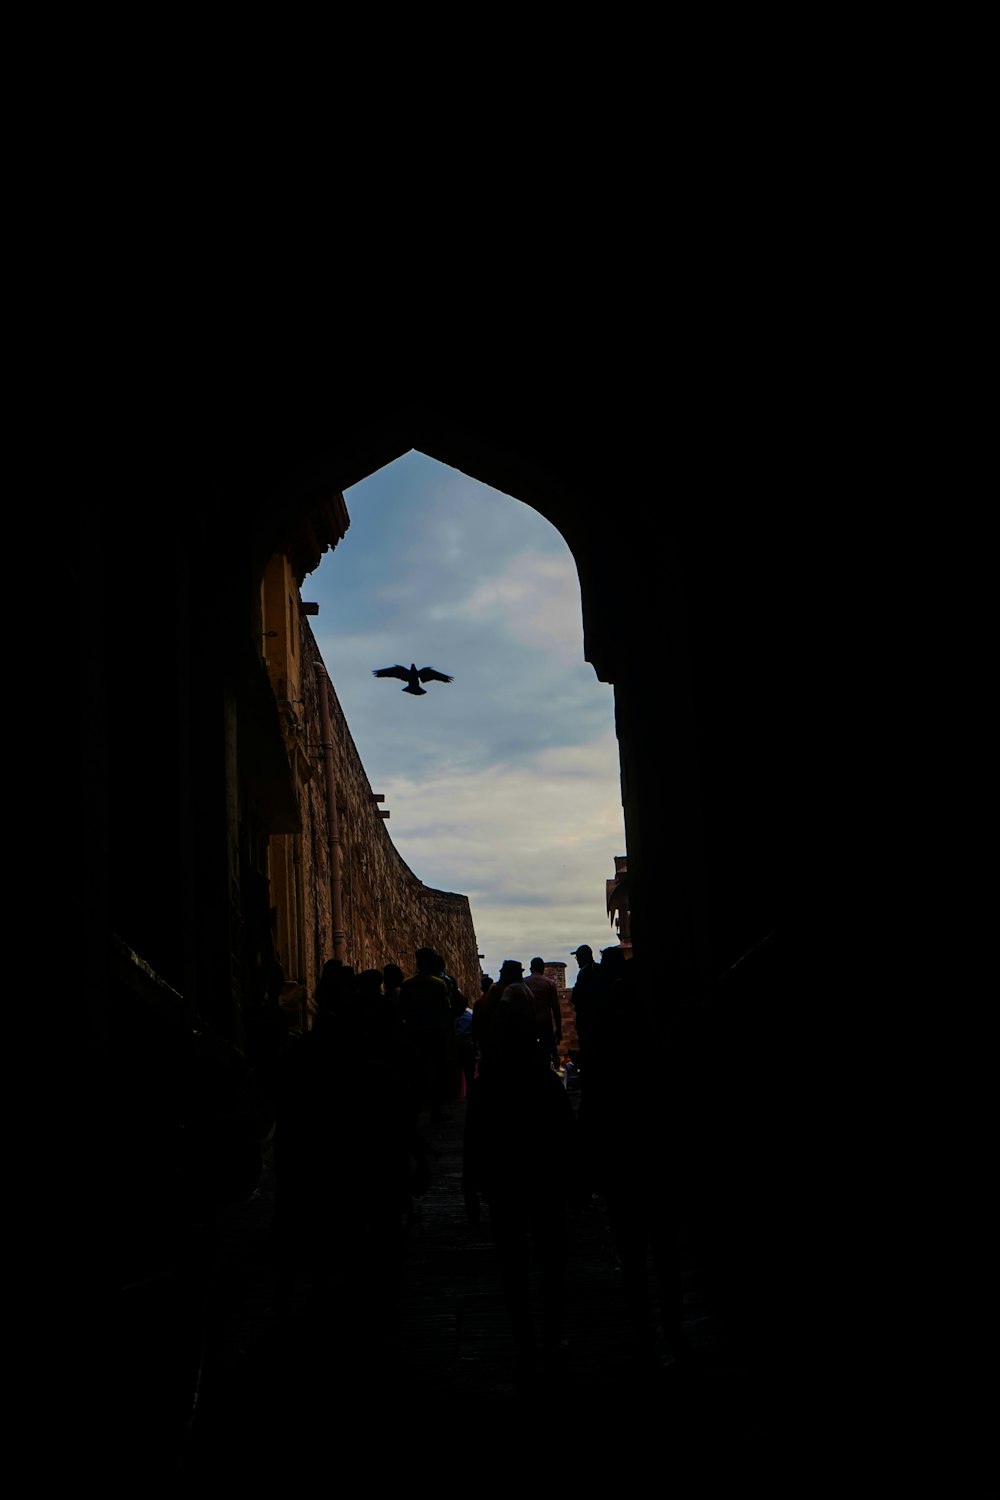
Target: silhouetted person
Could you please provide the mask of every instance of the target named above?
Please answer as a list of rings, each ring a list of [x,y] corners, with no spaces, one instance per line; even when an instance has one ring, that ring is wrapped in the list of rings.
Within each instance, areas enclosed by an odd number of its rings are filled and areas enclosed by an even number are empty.
[[[573,953],[578,963],[578,973],[571,997],[575,1013],[582,1071],[585,1075],[588,1059],[588,1041],[593,1015],[602,981],[598,966],[594,964],[593,951],[589,945],[581,944]]]
[[[381,972],[373,969],[355,978],[349,966],[326,969],[317,992],[319,1012],[314,1030],[299,1043],[279,1109],[275,1143],[277,1308],[287,1311],[294,1274],[301,1269],[310,1275],[322,1312],[339,1311],[342,1334],[361,1344],[368,1325],[390,1326],[398,1295],[402,1221],[410,1186],[409,1125],[402,1084],[402,1043],[381,991]],[[372,1108],[372,1077],[380,1078],[378,1107]]]
[[[444,957],[436,951],[437,966],[435,971],[445,984],[448,992],[451,1017],[454,1023],[465,1012],[467,1001],[456,980],[447,970]],[[458,1099],[460,1089],[460,1066],[458,1044],[458,1034],[453,1025],[449,1037],[449,1054],[448,1075],[444,1097],[446,1101]]]
[[[515,986],[520,998],[533,1010],[533,998],[523,982],[523,966],[517,960],[506,960],[502,963],[498,979],[476,1002],[473,1008],[472,1032],[478,1051],[481,1071],[489,1065],[494,1030],[500,1001],[509,987]]]
[[[290,1036],[302,1036],[308,1029],[309,1012],[307,1002],[307,994],[305,986],[297,980],[286,980],[282,986],[279,1002],[288,1019],[288,1028]]]
[[[414,1199],[425,1192],[431,1180],[428,1158],[429,1148],[420,1133],[417,1121],[420,1103],[412,1039],[405,1034],[398,1006],[382,993],[382,974],[404,976],[396,966],[388,964],[383,971],[373,970],[363,972],[358,978],[358,993],[364,1022],[367,1054],[378,1066],[373,1080],[377,1089],[376,1106],[383,1128],[390,1122],[392,1131],[393,1195],[391,1204],[386,1204],[386,1224],[391,1214],[393,1227],[388,1232],[394,1245],[398,1245],[398,1231],[402,1215],[411,1220],[415,1212]]]
[[[393,1029],[391,1024],[392,1008],[383,992],[383,977],[381,969],[369,969],[358,974],[356,981],[356,993],[367,1036],[374,1038],[389,1037]]]
[[[393,963],[387,963],[382,969],[384,993],[392,1008],[399,1016],[399,1000],[400,990],[405,978],[403,971],[399,966]]]
[[[380,1008],[380,1002],[384,999],[383,986],[383,974],[381,969],[371,968],[360,972],[356,977],[356,994],[364,1010]]]
[[[625,977],[628,961],[623,950],[620,945],[614,945],[601,950],[600,973],[603,988],[607,989],[616,982]]]
[[[566,1255],[567,1202],[583,1200],[583,1180],[577,1126],[570,1101],[537,1044],[531,995],[521,983],[507,985],[497,1004],[488,1068],[472,1083],[467,1110],[464,1149],[463,1191],[467,1205],[480,1193],[488,1200],[491,1230],[500,1261],[504,1295],[515,1345],[515,1377],[520,1383],[530,1379],[535,1367],[536,1335],[531,1308],[529,1275],[532,1249],[541,1269],[542,1349],[550,1357],[558,1351],[562,1334]]]
[[[280,1061],[290,1045],[288,1015],[279,1002],[285,975],[277,963],[260,975],[259,986],[244,1008],[244,1026],[246,1057],[252,1068],[260,1102],[260,1135],[263,1140],[274,1126]]]
[[[447,970],[445,960],[440,953],[435,952],[436,967],[435,971],[445,984],[448,990],[450,1005],[453,1017],[459,1016],[466,1007],[467,1001],[456,980]]]
[[[341,1012],[354,1007],[356,988],[354,969],[337,958],[325,962],[315,994],[316,1016],[313,1029],[329,1023],[332,1017]]]
[[[579,1117],[593,1184],[605,1199],[618,1251],[635,1355],[642,1363],[651,1361],[655,1345],[655,1327],[648,1283],[647,1257],[651,1255],[657,1281],[663,1336],[672,1354],[681,1355],[681,1285],[678,1245],[678,1202],[677,1141],[671,1112],[674,1100],[646,1084],[640,1065],[647,1047],[656,1046],[654,1018],[636,960],[626,961],[623,954],[609,966],[622,974],[599,993],[591,1019],[584,1088]]]
[[[468,1005],[454,1023],[456,1042],[459,1063],[464,1081],[465,1096],[467,1099],[475,1076],[477,1056],[476,1042],[472,1034],[473,1007]]]
[[[432,1123],[443,1118],[443,1105],[449,1093],[451,1068],[455,1055],[451,1003],[448,988],[437,972],[440,958],[431,948],[420,948],[416,954],[416,974],[403,982],[400,992],[400,1013],[405,1035],[411,1046],[420,1106],[428,1106]]]
[[[337,1094],[342,1061],[332,1041],[338,1018],[354,1005],[354,970],[335,959],[326,963],[316,990],[317,1013],[314,1028],[305,1036],[296,1036],[282,1060],[278,1083],[274,1145],[275,1205],[272,1227],[272,1247],[275,1282],[274,1307],[281,1313],[289,1312],[296,1273],[324,1263],[321,1249],[335,1212],[334,1179],[330,1142],[334,1129],[333,1102]]]
[[[545,963],[539,956],[530,960],[530,972],[523,981],[533,995],[535,1004],[535,1022],[539,1041],[550,1062],[556,1058],[558,1046],[562,1039],[562,1022],[557,985],[544,973]]]

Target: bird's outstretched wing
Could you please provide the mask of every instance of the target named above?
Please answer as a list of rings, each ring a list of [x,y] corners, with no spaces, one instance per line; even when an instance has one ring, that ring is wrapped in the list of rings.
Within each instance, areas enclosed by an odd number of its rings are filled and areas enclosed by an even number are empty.
[[[431,667],[425,667],[419,670],[418,675],[421,682],[426,682],[432,680],[444,682],[451,682],[455,679],[453,677],[442,673]]]
[[[374,669],[372,675],[379,678],[394,677],[408,682],[410,675],[409,669],[397,664],[394,666],[381,669]]]

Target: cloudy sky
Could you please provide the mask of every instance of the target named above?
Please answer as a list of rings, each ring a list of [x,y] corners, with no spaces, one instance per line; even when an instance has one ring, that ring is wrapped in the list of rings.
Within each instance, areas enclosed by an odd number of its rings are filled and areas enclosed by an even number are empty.
[[[625,847],[612,691],[584,660],[579,586],[573,559],[561,535],[531,508],[414,451],[345,493],[352,526],[337,548],[303,584],[302,596],[321,605],[313,628],[374,792],[385,792],[389,834],[405,861],[425,885],[469,896],[484,969],[495,977],[503,959],[566,961],[570,984],[577,969],[569,951],[583,941],[598,949],[617,941],[605,910],[604,884]],[[372,677],[372,669],[413,662],[454,675],[453,684],[429,683],[425,698],[404,694],[402,681]]]

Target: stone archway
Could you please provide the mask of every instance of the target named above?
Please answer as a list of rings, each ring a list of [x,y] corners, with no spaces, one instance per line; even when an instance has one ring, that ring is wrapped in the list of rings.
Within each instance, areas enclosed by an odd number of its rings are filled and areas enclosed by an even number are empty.
[[[730,549],[714,516],[706,527],[695,517],[648,503],[651,459],[638,440],[611,454],[600,432],[590,434],[590,453],[580,434],[528,420],[522,428],[505,421],[500,435],[472,402],[454,416],[405,402],[319,444],[309,461],[277,478],[260,534],[262,550],[314,496],[349,487],[413,448],[516,498],[544,515],[564,538],[576,562],[581,591],[585,652],[599,679],[614,686],[637,951],[641,952],[645,934],[652,931],[678,971],[704,977],[764,932],[773,887],[756,866],[752,882],[761,906],[730,934],[713,890],[699,890],[709,868],[729,867],[727,858],[705,844],[703,752],[717,733],[717,718],[725,718],[724,694],[733,692],[736,717],[747,712],[749,672],[756,657],[752,619],[741,618],[738,649],[729,660],[725,624],[741,614],[747,573],[753,577],[754,551],[745,549],[742,529]],[[750,805],[739,784],[761,784],[750,766],[758,747],[750,745],[738,776],[724,750],[712,770],[714,843],[728,823],[737,849],[747,838],[732,815],[734,804]],[[702,663],[691,656],[690,642],[699,618],[715,621]],[[720,673],[719,704],[710,690],[695,702],[698,673]],[[738,905],[741,897],[734,886],[725,899]]]
[[[779,763],[773,730],[779,557],[766,513],[745,504],[739,479],[751,453],[747,427],[729,420],[726,457],[716,442],[710,467],[699,471],[691,454],[709,435],[705,420],[668,451],[650,409],[612,391],[608,379],[584,392],[563,372],[560,402],[539,377],[498,398],[495,386],[436,387],[418,404],[403,377],[394,390],[341,378],[329,386],[264,377],[235,386],[214,422],[157,447],[145,429],[128,471],[143,477],[142,504],[130,489],[75,513],[82,562],[69,584],[80,615],[90,622],[73,723],[79,727],[85,840],[95,877],[87,886],[85,935],[103,932],[117,869],[143,870],[122,892],[155,944],[198,925],[224,899],[228,878],[213,829],[227,773],[219,736],[227,692],[244,677],[253,648],[256,583],[282,534],[316,497],[340,491],[413,447],[529,504],[559,529],[576,560],[581,589],[586,655],[601,680],[614,684],[626,822],[635,950],[641,956],[652,936],[678,970],[711,974],[773,927],[778,860],[772,829]],[[187,938],[188,953],[172,970],[202,980],[205,962]]]
[[[575,557],[581,581],[587,659],[615,691],[635,950],[667,1005],[689,976],[712,977],[773,926],[780,853],[772,832],[780,769],[774,714],[780,563],[763,503],[744,503],[747,475],[763,472],[760,437],[728,407],[724,437],[710,434],[708,419],[668,444],[661,412],[615,392],[611,375],[594,376],[531,372],[518,388],[437,386],[418,407],[410,370],[393,393],[343,377],[332,384],[288,380],[284,369],[239,371],[233,359],[200,389],[206,410],[221,382],[226,404],[196,426],[172,386],[159,409],[144,391],[145,421],[120,440],[121,488],[73,512],[76,555],[64,578],[73,619],[87,622],[62,710],[69,737],[67,781],[85,871],[71,902],[83,998],[70,1021],[93,1047],[95,1092],[133,1072],[136,1082],[120,1096],[135,1114],[102,1106],[91,1149],[112,1166],[89,1249],[102,1274],[113,1260],[131,1210],[114,1146],[130,1134],[136,1160],[147,1164],[177,1090],[175,1055],[149,1027],[130,1033],[132,995],[116,995],[108,937],[121,933],[172,991],[139,999],[179,1005],[169,1041],[190,1040],[192,1014],[221,1004],[231,980],[233,738],[229,731],[237,699],[254,694],[255,606],[262,569],[286,526],[318,496],[342,490],[412,447],[533,505],[561,532]],[[767,993],[763,1003],[714,1009],[710,1023],[678,1049],[695,1115],[689,1176],[710,1184],[702,1220],[731,1262],[754,1240],[740,1274],[751,1283],[782,1188],[777,1152],[793,1049]],[[761,1210],[747,1162],[771,1194]]]

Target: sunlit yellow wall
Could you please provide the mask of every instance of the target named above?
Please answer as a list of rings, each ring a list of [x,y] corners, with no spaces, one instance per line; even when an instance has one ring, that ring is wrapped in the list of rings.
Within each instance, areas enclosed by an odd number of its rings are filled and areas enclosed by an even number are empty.
[[[288,559],[282,555],[275,555],[267,566],[261,588],[263,642],[263,652],[273,689],[280,706],[284,703],[294,704],[301,696],[301,648],[299,638],[298,588]]]
[[[261,587],[263,654],[277,705],[302,823],[302,833],[270,834],[267,857],[276,954],[287,979],[299,979],[312,994],[324,962],[333,952],[327,783],[320,749],[321,727],[320,693],[327,693],[333,739],[331,754],[338,807],[346,961],[359,970],[397,961],[407,974],[413,972],[416,947],[438,947],[465,993],[473,999],[479,992],[478,952],[468,899],[463,895],[430,889],[406,866],[393,845],[334,690],[313,663],[320,653],[307,618],[303,615],[292,565],[284,555],[275,555],[268,564]]]

